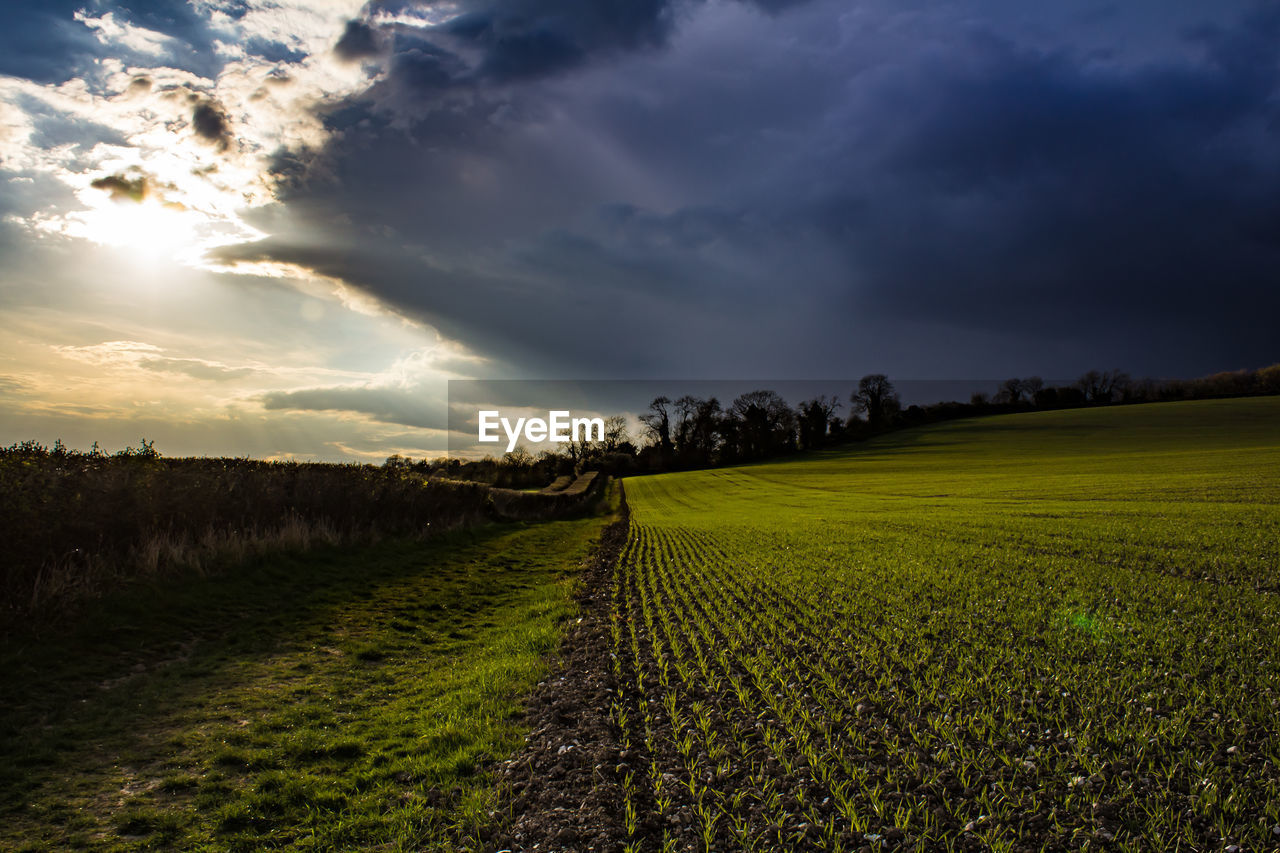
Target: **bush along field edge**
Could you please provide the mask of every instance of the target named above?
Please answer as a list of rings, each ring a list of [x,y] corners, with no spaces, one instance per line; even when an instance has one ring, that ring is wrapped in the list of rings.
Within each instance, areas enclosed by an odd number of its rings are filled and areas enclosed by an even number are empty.
[[[442,532],[494,522],[561,519],[595,512],[608,478],[589,472],[558,493],[541,494],[422,476],[411,472],[363,465],[298,464],[239,459],[164,459],[145,441],[140,450],[110,455],[51,449],[30,442],[0,449],[0,631],[65,616],[70,606],[128,582],[181,571],[204,574],[263,555],[324,545],[368,543],[389,537],[429,538]]]

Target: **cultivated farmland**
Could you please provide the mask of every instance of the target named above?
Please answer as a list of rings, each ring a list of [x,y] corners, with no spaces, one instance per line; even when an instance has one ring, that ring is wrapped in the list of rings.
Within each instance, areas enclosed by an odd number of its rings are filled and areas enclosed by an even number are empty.
[[[1280,399],[1264,398],[1048,412],[966,421],[892,434],[857,449],[789,462],[627,480],[632,530],[614,582],[609,655],[619,691],[610,711],[621,739],[617,766],[628,849],[1265,850],[1280,848]]]

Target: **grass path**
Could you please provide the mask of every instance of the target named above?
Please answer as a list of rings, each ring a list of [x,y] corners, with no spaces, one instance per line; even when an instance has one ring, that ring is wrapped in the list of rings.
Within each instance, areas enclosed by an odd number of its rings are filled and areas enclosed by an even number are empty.
[[[123,591],[73,623],[37,637],[8,637],[0,650],[0,849],[35,850],[315,850],[354,849],[413,850],[467,845],[478,838],[496,803],[485,764],[508,755],[523,742],[514,698],[529,690],[545,670],[544,656],[556,646],[560,622],[573,613],[572,584],[605,522],[588,519],[527,526],[503,526],[452,535],[427,544],[390,541],[368,548],[327,549],[260,561],[213,578],[158,583]]]

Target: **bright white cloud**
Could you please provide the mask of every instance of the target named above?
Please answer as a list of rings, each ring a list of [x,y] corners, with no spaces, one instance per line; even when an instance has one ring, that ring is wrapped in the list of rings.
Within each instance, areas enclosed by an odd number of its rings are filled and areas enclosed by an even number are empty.
[[[385,304],[344,281],[293,263],[213,261],[205,254],[212,248],[265,238],[262,222],[287,219],[273,166],[292,157],[316,170],[331,135],[321,117],[326,107],[357,95],[377,81],[366,64],[343,62],[331,50],[350,19],[361,17],[361,0],[192,1],[216,55],[192,64],[190,43],[131,23],[126,13],[93,7],[67,23],[93,35],[106,55],[56,84],[0,75],[0,184],[8,188],[0,227],[26,244],[11,257],[0,289],[7,332],[0,353],[0,392],[6,396],[5,441],[61,438],[74,446],[119,447],[145,433],[167,454],[198,452],[379,461],[392,453],[421,456],[444,450],[443,432],[430,426],[443,415],[443,380],[490,370],[486,359],[387,308]],[[268,409],[264,399],[308,391],[317,405]]]
[[[81,209],[29,211],[28,224],[39,232],[59,233],[137,252],[145,249],[190,265],[201,265],[203,253],[212,247],[258,239],[267,235],[246,222],[248,212],[276,201],[278,187],[270,165],[281,152],[310,152],[322,148],[329,136],[317,114],[323,105],[347,97],[370,84],[364,71],[334,59],[330,49],[345,20],[360,13],[359,2],[283,3],[258,0],[235,18],[218,4],[199,4],[229,58],[215,77],[205,77],[167,65],[129,66],[115,58],[103,58],[83,75],[59,84],[42,84],[18,78],[0,77],[0,167],[17,172],[45,172],[72,188]],[[94,31],[100,42],[165,59],[174,39],[133,25],[110,12],[94,17],[81,11],[74,19]],[[52,119],[81,129],[77,140],[50,146],[37,130],[41,122]],[[280,44],[302,59],[276,63],[247,53],[242,46],[255,41]],[[108,193],[94,183],[113,176],[145,184],[146,194]]]
[[[173,40],[170,36],[116,19],[112,11],[95,18],[82,9],[74,13],[74,19],[94,31],[99,41],[105,45],[119,45],[136,52],[157,55],[163,55],[172,46]]]

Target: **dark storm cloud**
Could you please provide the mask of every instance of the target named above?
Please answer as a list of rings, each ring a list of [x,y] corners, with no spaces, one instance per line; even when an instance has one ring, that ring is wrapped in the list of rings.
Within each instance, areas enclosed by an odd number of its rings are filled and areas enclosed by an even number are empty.
[[[593,0],[512,0],[497,2],[461,2],[459,12],[442,23],[428,26],[412,26],[400,23],[372,27],[367,21],[349,21],[334,51],[344,60],[374,56],[388,36],[393,44],[388,80],[376,88],[372,99],[385,104],[393,94],[392,108],[408,108],[415,97],[431,96],[449,88],[520,84],[577,69],[595,60],[664,47],[675,30],[679,16],[701,5],[702,0],[626,0],[604,3]],[[742,0],[748,4],[777,12],[807,0]],[[389,5],[394,9],[397,4],[372,4],[373,10]]]
[[[628,2],[602,3],[591,0],[517,0],[503,3],[471,3],[462,14],[433,29],[434,33],[462,48],[482,51],[482,57],[477,70],[479,75],[499,80],[511,80],[544,75],[578,65],[591,54],[658,46],[664,42],[671,29],[673,13],[669,0],[632,0]]]
[[[811,2],[811,0],[747,0],[750,4],[772,13],[780,13],[796,6]]]
[[[671,0],[628,0],[603,4],[594,0],[512,0],[508,2],[473,2],[462,2],[457,13],[441,23],[417,26],[404,23],[372,23],[370,19],[348,21],[334,48],[335,56],[348,61],[371,59],[389,47],[385,76],[353,104],[330,111],[330,124],[340,128],[366,119],[370,109],[412,120],[437,107],[439,98],[453,91],[475,95],[489,87],[507,87],[562,73],[588,64],[590,60],[663,45],[674,27],[675,5]],[[399,10],[402,5],[430,7],[435,4],[372,3],[366,13]]]
[[[1275,47],[1265,63],[1258,45],[1276,43],[1278,15],[1254,16],[1237,32],[1216,34],[1198,64],[1130,69],[1090,69],[1061,56],[1030,53],[987,38],[970,47],[977,59],[963,71],[939,69],[879,116],[886,134],[861,140],[880,152],[878,175],[850,174],[815,220],[849,247],[850,269],[874,286],[857,291],[861,304],[891,315],[932,318],[975,328],[1017,328],[1146,345],[1157,331],[1182,338],[1186,349],[1214,348],[1233,366],[1275,359],[1280,341],[1266,317],[1280,308],[1280,222],[1280,162],[1271,143],[1279,120]],[[1262,313],[1240,311],[1247,303]]]
[[[352,61],[372,57],[378,55],[380,50],[378,39],[373,28],[366,23],[358,20],[349,20],[346,25],[343,33],[334,47],[335,54],[343,60]]]
[[[855,16],[840,2],[819,2],[752,15],[743,5],[546,3],[470,5],[445,25],[391,28],[387,78],[328,114],[338,134],[324,154],[334,180],[298,179],[285,202],[295,221],[273,241],[219,250],[223,258],[288,260],[345,280],[478,349],[525,369],[712,375],[730,370],[796,375],[865,364],[928,376],[1034,371],[1069,375],[1090,366],[1119,364],[1135,372],[1185,373],[1275,361],[1280,343],[1269,319],[1280,309],[1280,117],[1277,113],[1278,13],[1269,9],[1206,25],[1199,7],[1179,5],[1166,23],[1152,12],[1143,32],[1174,28],[1124,51],[1068,17],[1055,22],[1056,44],[978,5],[961,19],[940,4],[867,5]]]
[[[393,54],[388,65],[388,80],[380,88],[387,89],[403,102],[409,103],[426,95],[444,91],[467,80],[468,66],[459,56],[428,41],[412,35],[400,33],[393,37]],[[380,90],[374,97],[380,99]]]
[[[350,386],[307,389],[266,393],[260,399],[265,409],[276,410],[354,412],[368,417],[378,422],[427,429],[447,429],[447,413],[439,400],[426,397],[420,389],[388,388],[364,386]]]
[[[232,139],[228,117],[220,104],[210,99],[197,102],[192,113],[192,129],[195,134],[206,141],[212,143],[220,151],[224,151],[229,146]]]
[[[478,49],[484,54],[477,68],[479,76],[499,81],[510,81],[542,76],[576,67],[592,56],[662,47],[668,40],[677,23],[679,13],[699,4],[693,0],[628,0],[604,3],[594,0],[517,0],[513,2],[464,4],[465,11],[433,31],[465,48]],[[750,0],[750,4],[775,12],[800,4],[808,0]]]
[[[735,342],[721,339],[731,329],[742,330],[756,311],[768,310],[775,293],[756,282],[756,295],[745,293],[742,277],[729,277],[719,270],[719,296],[710,294],[708,276],[697,278],[698,260],[693,254],[648,256],[596,235],[550,234],[488,258],[485,269],[439,264],[395,251],[395,242],[361,231],[348,242],[327,247],[296,245],[274,240],[213,250],[211,257],[222,262],[272,260],[292,263],[346,280],[386,300],[412,316],[427,320],[440,332],[498,360],[506,375],[562,371],[570,364],[576,372],[612,376],[620,361],[652,375],[670,368],[672,354],[665,344],[645,339],[647,333],[678,339],[704,332],[710,334],[709,344],[722,349],[727,357],[716,361],[705,351],[699,364],[684,364],[682,369],[713,375],[728,369],[739,356],[760,349],[760,343],[745,337]],[[690,298],[720,304],[716,319],[688,310]],[[690,293],[690,284],[696,277],[699,290]]]

